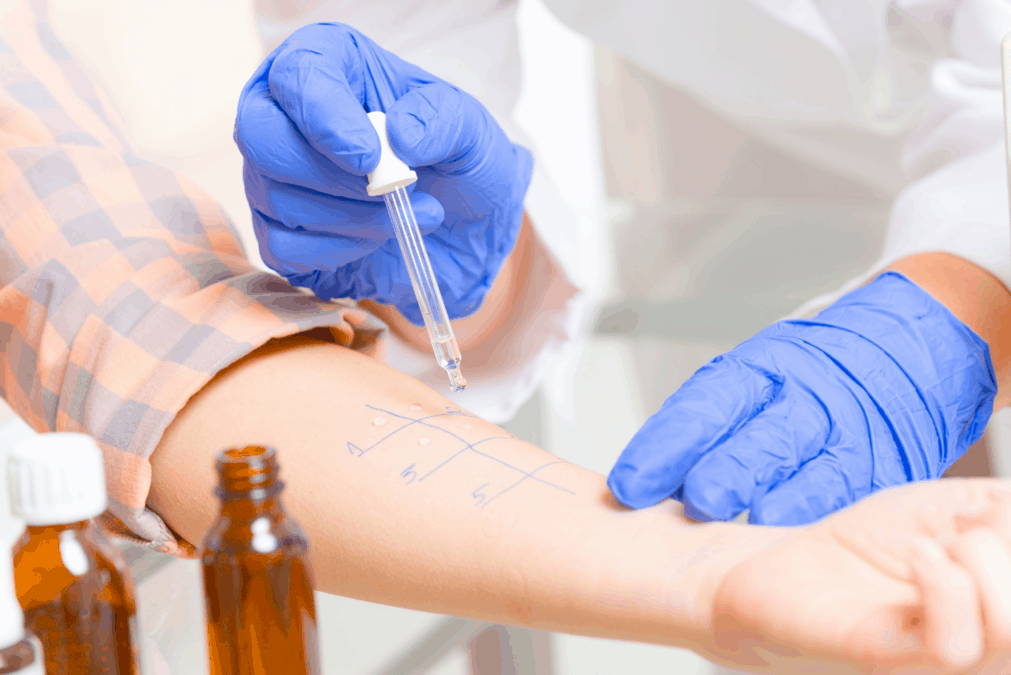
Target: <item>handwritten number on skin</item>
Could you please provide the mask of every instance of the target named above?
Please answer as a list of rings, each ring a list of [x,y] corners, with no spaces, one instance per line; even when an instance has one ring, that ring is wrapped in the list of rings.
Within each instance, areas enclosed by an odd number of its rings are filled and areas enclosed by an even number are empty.
[[[404,470],[401,474],[403,478],[407,479],[405,485],[408,485],[414,481],[417,476],[417,472],[414,470],[415,464],[412,464]]]
[[[482,485],[472,492],[472,497],[476,500],[473,505],[478,506],[485,501],[486,497],[481,491],[490,484],[487,482]]]

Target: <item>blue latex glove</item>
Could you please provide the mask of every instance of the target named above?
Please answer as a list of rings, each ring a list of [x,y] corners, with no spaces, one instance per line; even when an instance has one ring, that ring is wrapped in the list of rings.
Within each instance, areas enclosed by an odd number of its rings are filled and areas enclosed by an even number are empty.
[[[997,387],[987,344],[934,298],[900,274],[887,273],[836,302],[813,319],[780,321],[698,370],[637,432],[611,471],[607,482],[619,502],[638,509],[672,497],[683,502],[687,516],[700,520],[729,520],[750,508],[751,523],[785,525],[810,523],[876,490],[917,480],[936,479],[981,436],[992,410]]]
[[[471,96],[386,51],[354,29],[341,24],[314,24],[297,30],[267,57],[241,92],[234,137],[244,158],[244,180],[261,254],[266,264],[297,286],[309,287],[321,298],[368,298],[396,306],[413,324],[422,325],[422,317],[382,198],[366,195],[367,175],[379,163],[381,144],[365,112],[385,111],[391,149],[419,175],[410,198],[450,317],[460,318],[476,311],[516,241],[522,218],[524,196],[531,177],[532,157],[528,151],[511,143],[486,109]]]

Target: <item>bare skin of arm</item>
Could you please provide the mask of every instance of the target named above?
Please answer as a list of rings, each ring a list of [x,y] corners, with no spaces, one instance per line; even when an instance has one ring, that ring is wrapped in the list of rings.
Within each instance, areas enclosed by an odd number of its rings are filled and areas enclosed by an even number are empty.
[[[215,516],[213,455],[222,448],[267,443],[279,450],[287,508],[309,534],[319,590],[372,601],[523,626],[700,648],[708,632],[708,619],[698,608],[711,606],[720,579],[732,565],[784,535],[779,531],[728,524],[694,525],[685,520],[673,501],[635,513],[614,503],[602,476],[562,461],[453,406],[452,402],[403,374],[345,348],[297,336],[271,343],[223,372],[191,401],[170,427],[152,458],[154,478],[149,503],[184,539],[199,544]]]

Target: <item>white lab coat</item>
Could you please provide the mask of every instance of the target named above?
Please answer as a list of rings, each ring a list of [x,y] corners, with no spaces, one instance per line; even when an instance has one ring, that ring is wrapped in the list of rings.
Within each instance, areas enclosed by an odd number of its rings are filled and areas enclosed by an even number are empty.
[[[545,0],[552,10],[572,28],[632,59],[762,139],[801,158],[896,196],[882,258],[843,288],[807,303],[798,314],[812,314],[893,261],[920,251],[948,251],[986,268],[1011,288],[1011,237],[1001,107],[1000,41],[1011,29],[1011,3],[1006,0],[709,0],[702,2],[651,0]]]
[[[1001,129],[998,39],[1011,28],[1011,4],[1005,0],[713,0],[702,2],[656,0],[545,0],[550,8],[572,28],[632,59],[771,144],[897,197],[882,259],[843,289],[808,304],[802,311],[813,312],[888,263],[916,251],[945,250],[975,261],[1011,286],[1011,247]],[[515,0],[261,0],[240,0],[210,9],[196,0],[181,0],[171,17],[127,0],[79,3],[74,0],[52,0],[54,28],[106,86],[127,134],[141,154],[184,171],[223,201],[256,258],[230,129],[238,89],[264,53],[301,25],[316,21],[342,21],[355,26],[387,48],[476,95],[517,141],[529,138],[510,115],[522,89]],[[486,352],[484,369],[466,363],[471,386],[459,402],[493,421],[507,420],[538,385],[548,382],[554,408],[570,409],[566,384],[599,294],[605,256],[601,252],[602,201],[564,189],[566,181],[600,187],[593,163],[534,146],[537,168],[526,205],[551,262],[530,288],[550,290]],[[393,344],[391,363],[441,388],[444,377],[430,356]],[[537,65],[564,87],[571,74],[546,60]],[[586,99],[565,114],[592,118]],[[568,145],[594,146],[588,135]],[[197,97],[201,106],[177,104]],[[176,15],[187,22],[168,26]]]

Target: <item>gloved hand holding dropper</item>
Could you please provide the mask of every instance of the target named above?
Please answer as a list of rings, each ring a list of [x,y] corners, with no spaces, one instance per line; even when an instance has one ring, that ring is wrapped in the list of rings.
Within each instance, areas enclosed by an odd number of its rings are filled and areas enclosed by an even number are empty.
[[[422,317],[382,197],[367,194],[367,175],[379,165],[381,141],[365,113],[385,111],[390,148],[419,175],[410,198],[450,318],[456,319],[476,312],[517,239],[523,214],[523,201],[532,171],[531,153],[511,142],[486,109],[471,96],[386,51],[354,29],[341,24],[312,24],[295,32],[267,57],[241,92],[234,137],[244,158],[244,180],[263,261],[295,285],[311,288],[320,298],[367,298],[396,307],[411,323],[422,325]]]

